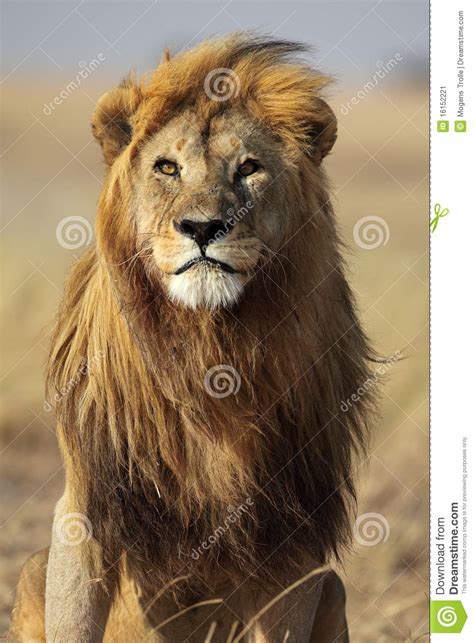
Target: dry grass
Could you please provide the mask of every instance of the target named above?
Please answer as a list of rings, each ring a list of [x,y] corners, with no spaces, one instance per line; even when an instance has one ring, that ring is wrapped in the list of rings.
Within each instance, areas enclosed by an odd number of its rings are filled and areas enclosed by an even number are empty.
[[[428,511],[427,402],[428,338],[428,272],[427,94],[409,87],[384,88],[387,98],[374,92],[346,116],[340,116],[340,135],[327,167],[333,179],[342,233],[351,249],[349,263],[365,326],[380,352],[388,356],[401,349],[405,359],[389,369],[379,424],[375,427],[371,463],[360,471],[360,513],[371,512],[382,514],[390,526],[389,539],[374,546],[355,544],[354,555],[347,560],[343,573],[348,593],[348,616],[353,642],[413,641],[427,640]],[[65,216],[82,215],[92,221],[101,178],[99,154],[87,128],[92,102],[80,90],[48,117],[41,114],[42,103],[51,101],[58,89],[43,85],[35,90],[17,87],[7,96],[4,110],[5,134],[2,149],[8,148],[4,158],[4,210],[7,226],[3,234],[3,361],[4,365],[2,423],[4,528],[2,532],[3,563],[0,575],[1,631],[6,628],[20,566],[30,553],[48,544],[54,504],[61,492],[63,482],[51,414],[43,410],[42,370],[47,346],[48,325],[56,308],[65,272],[77,252],[61,248],[55,237],[56,224]],[[382,217],[390,227],[389,243],[372,250],[361,249],[353,242],[352,229],[357,220],[370,214]],[[87,86],[87,93],[95,98],[102,89]],[[351,96],[334,97],[332,104],[336,107]],[[32,113],[42,118],[34,125]]]

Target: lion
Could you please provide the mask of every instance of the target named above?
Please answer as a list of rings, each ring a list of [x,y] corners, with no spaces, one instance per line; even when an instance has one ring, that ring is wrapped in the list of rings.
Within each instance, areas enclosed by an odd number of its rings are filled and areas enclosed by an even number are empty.
[[[48,392],[54,398],[58,435],[66,476],[65,492],[55,509],[51,546],[28,560],[20,577],[10,636],[13,641],[221,641],[298,642],[348,641],[343,584],[329,567],[350,545],[354,512],[356,463],[366,451],[373,392],[342,413],[340,406],[370,375],[372,349],[360,323],[345,272],[324,163],[336,140],[337,119],[322,95],[330,80],[303,60],[304,45],[241,33],[202,43],[171,58],[168,52],[151,76],[138,81],[132,75],[100,99],[92,118],[92,132],[102,149],[107,171],[97,210],[96,243],[72,268],[55,326],[47,371]]]

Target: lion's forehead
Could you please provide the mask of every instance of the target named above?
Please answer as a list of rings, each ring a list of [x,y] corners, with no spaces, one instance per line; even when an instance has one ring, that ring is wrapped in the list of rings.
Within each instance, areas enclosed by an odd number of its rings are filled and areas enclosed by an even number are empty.
[[[187,110],[173,117],[151,137],[145,146],[144,158],[165,154],[172,154],[177,160],[190,161],[196,161],[201,158],[205,157],[207,162],[211,160],[219,161],[236,162],[250,154],[258,155],[262,150],[270,145],[270,138],[265,132],[262,126],[249,114],[245,112],[230,111],[219,115],[209,116],[202,115],[193,110]],[[269,141],[264,141],[266,135]]]

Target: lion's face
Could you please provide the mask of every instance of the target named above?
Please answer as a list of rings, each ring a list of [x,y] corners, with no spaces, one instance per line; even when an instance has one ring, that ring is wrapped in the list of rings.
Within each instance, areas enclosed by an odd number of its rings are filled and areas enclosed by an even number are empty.
[[[136,186],[136,215],[139,239],[151,250],[158,276],[172,299],[190,308],[203,307],[214,308],[231,305],[237,300],[257,267],[263,251],[275,249],[279,244],[285,229],[284,174],[289,171],[281,157],[280,144],[264,126],[243,111],[230,110],[206,120],[190,108],[172,119],[144,145],[138,157],[134,181]]]
[[[289,242],[308,220],[309,203],[318,203],[325,177],[320,165],[335,143],[337,126],[334,113],[319,94],[329,80],[303,63],[289,60],[289,55],[302,50],[300,46],[284,41],[268,41],[237,35],[210,42],[162,61],[150,78],[138,84],[132,77],[100,98],[92,119],[92,131],[102,148],[109,172],[98,213],[97,238],[100,253],[104,256],[125,300],[133,278],[146,289],[141,296],[152,297],[153,286],[181,306],[213,309],[233,305],[252,286],[265,278],[279,284],[266,260],[275,258],[274,265],[287,258]],[[209,92],[208,79],[217,70],[227,71],[233,83],[231,92],[223,85],[225,98]],[[296,261],[305,262],[304,250],[293,251]]]

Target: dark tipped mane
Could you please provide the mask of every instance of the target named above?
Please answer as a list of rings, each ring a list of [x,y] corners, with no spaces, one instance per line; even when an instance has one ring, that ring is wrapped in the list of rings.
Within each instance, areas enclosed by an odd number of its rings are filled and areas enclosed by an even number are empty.
[[[256,35],[252,37],[244,37],[240,40],[237,38],[236,46],[232,49],[229,59],[230,66],[233,66],[241,60],[247,58],[251,58],[256,55],[265,55],[273,65],[276,61],[280,64],[289,58],[294,61],[295,54],[308,52],[310,48],[306,44],[287,40],[279,40],[262,36]]]

